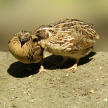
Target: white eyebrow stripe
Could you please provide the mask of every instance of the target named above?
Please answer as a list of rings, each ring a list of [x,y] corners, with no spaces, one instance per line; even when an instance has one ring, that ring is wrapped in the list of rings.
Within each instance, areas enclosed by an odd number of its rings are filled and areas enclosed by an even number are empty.
[[[43,28],[38,29],[40,30],[53,30],[53,28],[50,28],[47,27]]]

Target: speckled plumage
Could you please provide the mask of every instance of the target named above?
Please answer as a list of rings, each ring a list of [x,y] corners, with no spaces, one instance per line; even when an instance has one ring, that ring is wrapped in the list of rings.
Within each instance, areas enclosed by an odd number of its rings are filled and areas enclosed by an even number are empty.
[[[16,33],[9,42],[8,46],[9,50],[15,58],[16,58],[20,61],[27,64],[32,63],[37,63],[42,61],[42,53],[43,53],[41,48],[35,40],[33,40],[31,35],[30,32],[18,32],[20,33]],[[20,41],[20,37],[21,39],[23,35],[24,40],[25,38],[24,42],[21,43]]]
[[[35,35],[41,38],[41,41],[40,39],[39,43],[43,48],[51,53],[56,55],[60,55],[64,57],[67,57],[76,59],[77,62],[77,64],[80,58],[85,56],[91,52],[94,44],[99,37],[99,36],[93,28],[93,25],[85,23],[85,22],[79,20],[73,19],[64,19],[54,24],[49,25],[41,26],[35,30]]]

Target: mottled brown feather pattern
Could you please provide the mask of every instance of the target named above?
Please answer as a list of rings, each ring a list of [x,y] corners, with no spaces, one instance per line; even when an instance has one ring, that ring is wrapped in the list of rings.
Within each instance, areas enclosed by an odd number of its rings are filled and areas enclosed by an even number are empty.
[[[88,24],[82,21],[75,19],[65,19],[61,20],[56,23],[55,23],[48,25],[43,25],[37,28],[37,29],[30,33],[26,31],[27,32],[22,32],[18,33],[13,37],[9,43],[9,49],[12,54],[19,60],[24,63],[35,63],[40,62],[42,63],[43,56],[43,52],[42,48],[48,51],[53,54],[58,55],[60,55],[66,58],[72,58],[76,59],[76,63],[75,64],[71,69],[76,69],[78,63],[80,58],[85,56],[91,52],[94,45],[97,39],[99,39],[99,36],[93,28],[93,26],[92,24]],[[25,41],[22,46],[20,39],[25,40]],[[37,39],[36,40],[36,41],[33,40]],[[64,62],[66,60],[65,58]]]
[[[24,36],[24,38],[28,38],[30,35],[30,33],[28,32],[20,32],[16,34],[15,34],[10,41],[8,45],[9,49],[9,50],[15,58],[16,58],[20,61],[24,63],[28,63],[26,64],[31,63],[35,63],[43,61],[42,60],[42,51],[40,45],[38,45],[38,43],[33,41],[33,39],[31,39],[26,42],[25,42],[23,46],[21,46],[21,41],[20,43],[19,37]]]
[[[86,54],[93,46],[96,40],[99,39],[99,36],[93,28],[93,26],[92,24],[88,24],[82,21],[74,19],[64,19],[62,20],[61,20],[56,23],[50,25],[44,26],[42,26],[36,30],[36,34],[41,37],[42,35],[42,40],[39,42],[41,46],[47,50],[48,51],[54,54],[58,55],[67,56],[72,58],[76,58],[76,55],[73,55],[74,52],[74,54],[76,53],[78,58],[79,55],[79,58],[86,55]],[[83,52],[84,52],[84,54],[80,53]]]

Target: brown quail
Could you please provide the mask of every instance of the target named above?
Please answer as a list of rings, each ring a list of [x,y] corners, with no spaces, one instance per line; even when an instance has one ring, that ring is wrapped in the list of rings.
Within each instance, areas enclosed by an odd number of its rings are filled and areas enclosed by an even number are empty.
[[[23,32],[16,33],[9,42],[8,45],[9,50],[14,57],[23,63],[27,64],[34,63],[42,62],[43,56],[42,57],[43,51],[43,50],[38,43],[36,39],[36,36],[34,40],[30,32],[26,31],[21,31]]]
[[[87,55],[91,52],[94,45],[97,39],[99,39],[99,36],[93,28],[93,25],[85,23],[85,22],[79,20],[73,19],[64,19],[62,20],[61,20],[56,23],[49,25],[45,25],[41,26],[35,30],[35,31],[34,35],[39,37],[40,39],[39,43],[45,50],[50,52],[51,53],[55,55],[60,55],[64,57],[64,59],[62,63],[60,64],[63,64],[67,59],[68,58],[72,58],[76,60],[75,64],[67,70],[75,70],[77,69],[77,65],[80,59],[81,58]]]

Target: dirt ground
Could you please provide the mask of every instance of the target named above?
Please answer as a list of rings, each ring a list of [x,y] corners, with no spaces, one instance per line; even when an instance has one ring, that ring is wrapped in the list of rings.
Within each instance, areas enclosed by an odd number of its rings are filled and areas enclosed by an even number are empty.
[[[69,60],[63,67],[53,68],[49,68],[55,65],[53,64],[61,60],[61,57],[55,56],[50,56],[46,58],[45,57],[44,64],[46,71],[38,74],[39,64],[36,64],[26,65],[17,61],[9,52],[0,52],[0,108],[108,108],[108,54],[107,52],[103,52],[91,53],[88,57],[81,59],[77,70],[75,73],[66,71],[66,68],[72,65],[73,61]]]

